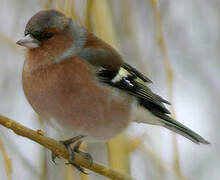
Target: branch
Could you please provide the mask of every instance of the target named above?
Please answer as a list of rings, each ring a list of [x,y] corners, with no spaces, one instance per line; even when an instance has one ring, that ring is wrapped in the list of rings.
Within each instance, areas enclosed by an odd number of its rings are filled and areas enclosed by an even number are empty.
[[[67,150],[64,145],[63,145],[57,141],[44,135],[41,131],[35,131],[24,126],[8,118],[1,115],[0,116],[0,124],[9,129],[13,130],[16,134],[27,138],[40,144],[50,150],[58,156],[64,158],[68,160],[69,159],[69,155]],[[112,169],[101,165],[94,162],[92,166],[90,166],[90,161],[86,159],[79,155],[80,154],[75,153],[74,155],[75,159],[74,160],[76,164],[85,168],[90,169],[90,170],[115,180],[133,180],[129,175],[123,174]]]
[[[3,158],[5,163],[5,167],[8,179],[8,180],[12,180],[12,164],[11,159],[8,154],[5,147],[3,142],[1,137],[0,139],[0,150],[1,148]]]

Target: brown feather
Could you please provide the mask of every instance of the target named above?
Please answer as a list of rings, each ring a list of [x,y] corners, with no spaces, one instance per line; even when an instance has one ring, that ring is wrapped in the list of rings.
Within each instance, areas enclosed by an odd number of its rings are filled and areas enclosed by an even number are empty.
[[[53,59],[54,59],[59,56],[66,50],[70,47],[72,42],[72,38],[71,34],[57,34],[57,35],[46,41],[42,42],[41,46],[39,48],[29,49],[27,52],[27,60],[24,66],[24,70],[28,71],[32,71],[34,69],[38,69],[40,65],[41,66],[47,64],[53,63]]]
[[[122,58],[121,57],[117,51],[108,44],[106,43],[102,40],[91,33],[88,32],[87,39],[87,41],[85,45],[85,48],[96,49],[102,49],[106,51],[106,52],[110,54],[104,58],[104,59],[100,57],[100,59],[97,55],[94,61],[95,64],[100,64],[98,65],[102,66],[107,69],[112,70],[116,70],[120,68],[122,66],[123,62]]]
[[[121,132],[125,128],[127,127],[131,119],[131,105],[134,99],[126,93],[119,90],[116,90],[110,87],[101,85],[98,83],[93,75],[95,71],[91,65],[77,56],[58,63],[48,64],[43,66],[35,71],[30,71],[24,68],[23,75],[23,87],[26,96],[35,111],[46,119],[54,118],[54,120],[69,132],[79,132],[96,138],[102,140],[111,138]],[[28,58],[24,65],[33,63],[32,59]]]

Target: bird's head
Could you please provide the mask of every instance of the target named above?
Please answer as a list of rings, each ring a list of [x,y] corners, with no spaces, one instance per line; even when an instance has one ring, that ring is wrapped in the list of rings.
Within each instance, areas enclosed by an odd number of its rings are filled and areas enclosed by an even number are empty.
[[[20,45],[30,49],[37,48],[43,45],[44,44],[48,44],[53,43],[56,41],[62,40],[62,38],[64,34],[68,35],[69,27],[69,25],[71,21],[72,20],[68,18],[63,14],[55,10],[43,10],[31,17],[26,26],[24,33],[24,38],[16,42]]]

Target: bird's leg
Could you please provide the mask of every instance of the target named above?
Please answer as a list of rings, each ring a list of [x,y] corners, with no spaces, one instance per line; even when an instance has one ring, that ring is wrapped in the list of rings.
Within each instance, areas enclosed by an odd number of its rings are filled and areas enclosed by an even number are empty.
[[[80,152],[80,148],[79,150],[81,144],[82,144],[83,141],[80,141],[80,139],[74,147],[74,152],[76,152],[83,156],[85,158],[89,160],[90,161],[90,165],[91,167],[93,163],[93,159],[92,156],[88,153],[81,151]]]
[[[70,156],[69,162],[65,164],[70,164],[72,165],[81,172],[85,174],[88,174],[83,168],[78,165],[74,163],[74,153],[77,153],[81,155],[90,161],[90,165],[94,164],[93,163],[93,160],[90,154],[80,151],[79,149],[82,142],[82,141],[79,140],[83,138],[84,137],[86,136],[81,135],[77,136],[76,136],[70,139],[64,141],[60,141],[60,143],[62,143],[67,149]],[[56,160],[56,156],[53,152],[52,155],[52,160],[56,165],[55,158]],[[74,143],[76,143],[72,149],[71,145]]]
[[[81,135],[77,135],[79,136],[76,136],[70,139],[63,141],[59,141],[60,143],[64,145],[67,149],[70,155],[71,153],[72,155],[72,151],[71,144],[72,144],[76,142],[82,138],[86,136]],[[52,151],[52,160],[56,165],[55,159],[57,158],[56,153],[55,155]]]

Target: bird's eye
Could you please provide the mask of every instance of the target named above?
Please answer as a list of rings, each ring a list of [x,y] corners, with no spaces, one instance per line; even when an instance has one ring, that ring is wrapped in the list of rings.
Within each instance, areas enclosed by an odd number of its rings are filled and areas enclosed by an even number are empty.
[[[49,39],[53,37],[53,34],[51,33],[46,33],[45,36],[46,39]]]
[[[33,32],[35,33],[30,33],[33,37],[39,40],[41,35],[41,33],[39,32]]]

